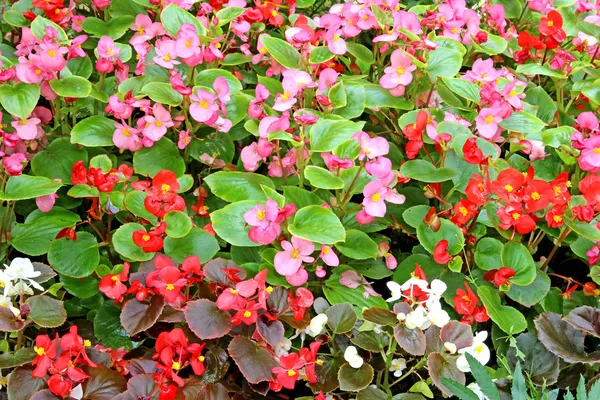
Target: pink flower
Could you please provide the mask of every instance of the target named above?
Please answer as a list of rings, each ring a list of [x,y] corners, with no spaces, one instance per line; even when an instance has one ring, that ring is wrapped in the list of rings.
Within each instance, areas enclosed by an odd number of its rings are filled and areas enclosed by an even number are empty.
[[[291,79],[286,79],[284,78],[282,82],[283,89],[283,93],[278,94],[275,99],[275,103],[273,109],[277,111],[285,111],[290,109],[295,104],[297,100],[295,96],[299,93],[299,89],[298,85],[295,80]]]
[[[97,48],[98,54],[100,58],[109,60],[114,61],[119,57],[120,53],[114,42],[109,36],[104,36],[99,40]]]
[[[265,86],[261,84],[257,84],[255,91],[255,99],[250,101],[248,110],[248,114],[251,118],[256,119],[260,118],[263,114],[263,110],[261,104],[270,96],[270,92],[268,90]]]
[[[175,65],[180,64],[180,61],[176,60],[177,52],[175,46],[175,41],[168,39],[164,38],[156,41],[155,47],[156,55],[153,59],[155,63],[167,69],[173,69]]]
[[[181,58],[187,58],[199,55],[201,54],[201,49],[200,47],[201,43],[197,33],[196,32],[196,27],[191,24],[185,23],[181,25],[180,29],[177,34],[177,38],[175,42],[175,48],[177,56]]]
[[[217,97],[210,92],[200,89],[196,89],[196,94],[191,95],[190,98],[192,102],[189,108],[190,115],[197,121],[209,125],[215,122],[218,117],[219,106],[215,102]]]
[[[16,67],[16,76],[22,81],[26,83],[40,83],[45,78],[52,78],[52,73],[44,68],[41,61],[40,57],[32,54],[28,59],[24,57],[19,57],[19,63]]]
[[[155,142],[161,139],[166,133],[168,128],[174,126],[170,113],[159,103],[155,103],[152,110],[154,115],[148,115],[144,117],[146,125],[143,131],[144,136]]]
[[[71,19],[71,29],[76,32],[82,32],[82,24],[85,19],[85,16],[79,15],[73,15]]]
[[[274,259],[274,265],[277,272],[284,276],[292,276],[296,274],[302,265],[302,262],[313,262],[314,258],[309,256],[314,252],[314,243],[294,236],[292,236],[291,243],[287,241],[283,241],[281,244],[284,250],[277,253]]]
[[[354,167],[354,162],[350,159],[341,159],[335,155],[327,152],[322,152],[321,156],[326,165],[329,170],[333,172],[337,169],[346,169]]]
[[[579,157],[579,163],[582,169],[586,171],[595,172],[600,172],[600,135],[591,137],[584,142],[584,147]]]
[[[178,148],[181,150],[185,149],[191,142],[192,138],[188,130],[184,130],[186,131],[182,131],[179,133],[178,142]]]
[[[36,204],[40,210],[41,211],[45,213],[51,211],[54,205],[56,200],[59,196],[58,195],[54,193],[55,194],[44,195],[46,196],[41,196],[36,198]]]
[[[598,120],[593,112],[584,112],[578,115],[576,119],[575,119],[580,130],[583,129],[594,132],[594,131],[598,130],[599,124]]]
[[[185,96],[189,96],[192,92],[192,89],[186,86],[186,85],[183,81],[181,75],[174,69],[173,69],[169,71],[170,73],[170,78],[169,76],[170,83],[175,90],[181,94]]]
[[[389,150],[389,143],[384,137],[379,137],[371,138],[368,133],[364,132],[358,132],[351,137],[357,139],[360,145],[361,151],[360,150],[359,160],[362,160],[366,157],[371,160],[377,157],[382,156],[388,154]]]
[[[332,249],[331,247],[323,244],[321,246],[321,253],[319,254],[319,258],[321,258],[326,265],[330,266],[335,267],[339,265],[339,259],[338,257]]]
[[[534,161],[539,159],[543,159],[548,155],[545,151],[545,146],[543,142],[539,140],[523,140],[518,144],[525,146],[525,148],[521,150],[524,154],[528,154],[530,161]]]
[[[281,233],[281,228],[279,223],[277,220],[279,213],[279,209],[276,202],[271,199],[267,199],[264,207],[259,204],[252,209],[247,211],[243,216],[244,219],[248,225],[252,226],[248,233],[250,239],[255,242],[267,245],[274,241]]]
[[[5,168],[7,173],[11,176],[16,176],[21,175],[22,171],[26,164],[26,156],[22,153],[15,153],[9,156],[5,156],[2,160],[2,162]]]
[[[386,212],[386,206],[384,200],[396,204],[403,204],[406,196],[398,194],[395,190],[385,186],[383,181],[378,180],[370,182],[366,185],[363,191],[364,198],[362,204],[364,207],[364,211],[369,215],[375,217],[384,217]]]
[[[69,52],[66,47],[61,47],[57,44],[51,43],[47,44],[43,42],[40,46],[41,53],[40,54],[40,60],[46,69],[49,69],[55,71],[61,71],[66,65],[66,61],[63,55]]]
[[[284,113],[279,117],[265,117],[260,121],[258,130],[260,138],[268,139],[268,134],[272,132],[279,131],[284,131],[288,129],[290,125],[289,120],[289,113]]]
[[[493,82],[502,75],[502,70],[495,70],[493,66],[494,62],[491,58],[485,60],[481,59],[477,59],[473,64],[471,70],[464,75],[464,79],[468,80],[472,82]]]
[[[391,65],[384,70],[385,74],[381,78],[379,82],[381,86],[386,89],[394,89],[400,86],[406,86],[411,83],[413,78],[412,73],[417,67],[412,63],[412,59],[401,50],[397,48],[391,55]]]
[[[365,164],[365,168],[368,174],[375,177],[380,179],[384,179],[389,176],[390,173],[392,173],[392,163],[387,157],[379,156],[374,161],[370,161]]]
[[[334,54],[339,55],[344,55],[347,50],[347,46],[345,40],[340,36],[343,34],[342,30],[337,29],[330,29],[326,32],[325,37],[329,51]]]
[[[387,243],[383,242],[379,244],[378,249],[378,257],[384,257],[387,269],[394,270],[398,265],[397,261],[396,259],[390,251],[390,247]]]
[[[331,68],[326,68],[320,72],[319,77],[318,87],[317,94],[322,94],[327,88],[332,86],[336,83],[339,73]]]
[[[228,103],[231,99],[230,93],[230,89],[227,81],[222,77],[217,77],[213,83],[213,87],[220,102],[221,106],[221,112],[226,116],[226,112],[224,104]]]
[[[517,83],[521,82],[514,80],[505,85],[502,91],[502,95],[507,102],[517,110],[522,110],[523,106],[521,99],[525,97],[525,93],[517,91]]]
[[[485,108],[480,111],[479,115],[475,119],[476,125],[479,135],[487,139],[490,139],[494,137],[498,131],[498,123],[502,121],[502,119],[499,114],[500,110],[496,108]]]
[[[67,60],[69,60],[73,58],[81,57],[85,57],[86,55],[85,51],[82,49],[81,45],[88,39],[88,35],[80,35],[75,37],[72,41],[68,51]]]
[[[20,120],[11,122],[11,126],[15,129],[15,133],[23,140],[32,140],[38,136],[39,129],[38,125],[40,124],[41,120],[37,118],[30,118],[26,120]]]
[[[130,28],[136,32],[130,40],[129,43],[134,46],[145,42],[157,36],[161,36],[166,33],[162,25],[162,23],[158,22],[153,23],[149,16],[145,14],[138,14],[133,25]]]
[[[138,130],[129,126],[125,124],[115,123],[115,127],[116,129],[113,135],[113,141],[116,146],[121,149],[127,149],[131,151],[135,151],[139,150],[142,146]]]
[[[254,171],[258,168],[261,161],[265,161],[267,159],[262,157],[258,154],[258,142],[253,142],[253,143],[243,148],[240,155],[245,171]]]
[[[299,268],[296,273],[290,276],[286,276],[286,279],[289,284],[293,286],[300,286],[307,282],[308,280],[308,272],[303,268]]]

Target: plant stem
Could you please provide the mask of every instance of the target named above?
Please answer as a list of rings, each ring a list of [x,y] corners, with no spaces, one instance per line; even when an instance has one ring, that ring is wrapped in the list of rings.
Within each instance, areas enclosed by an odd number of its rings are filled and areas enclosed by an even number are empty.
[[[565,228],[565,229],[561,234],[557,240],[557,241],[541,268],[541,271],[545,271],[549,263],[554,256],[556,252],[560,246],[563,240],[571,233],[571,229],[569,228]]]

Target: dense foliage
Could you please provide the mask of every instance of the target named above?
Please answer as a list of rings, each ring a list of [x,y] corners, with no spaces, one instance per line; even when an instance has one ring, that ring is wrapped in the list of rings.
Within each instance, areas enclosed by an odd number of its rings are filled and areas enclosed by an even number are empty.
[[[0,211],[0,288],[0,385],[7,386],[8,400],[92,399],[237,399],[268,398],[388,400],[436,398],[455,395],[462,399],[543,399],[572,398],[599,399],[600,275],[600,139],[599,4],[586,0],[497,0],[467,8],[464,0],[408,5],[394,0],[360,0],[330,5],[318,0],[214,0],[199,3],[194,0],[21,0],[2,6],[0,73],[1,134]]]

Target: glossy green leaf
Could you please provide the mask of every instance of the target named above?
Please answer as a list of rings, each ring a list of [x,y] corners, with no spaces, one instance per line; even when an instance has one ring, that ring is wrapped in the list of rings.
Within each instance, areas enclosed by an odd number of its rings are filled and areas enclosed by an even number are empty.
[[[313,187],[324,189],[340,189],[344,187],[344,183],[342,179],[334,175],[327,169],[316,166],[311,165],[304,168],[304,174],[306,178],[310,182]]]
[[[112,138],[115,130],[115,121],[102,116],[91,116],[80,121],[74,126],[71,132],[71,143],[83,145],[87,147],[92,147],[113,146],[113,142]]]
[[[53,241],[49,248],[48,259],[51,266],[58,272],[67,276],[75,278],[82,278],[92,274],[98,265],[100,260],[97,240],[93,235],[87,232],[78,232],[76,241],[67,238],[63,238]]]
[[[316,205],[312,205],[303,208],[297,211],[294,218],[294,222],[287,227],[291,234],[306,240],[324,244],[333,244],[339,242],[344,241],[346,237],[346,232],[337,216],[329,209]]]
[[[182,262],[186,258],[194,255],[198,257],[203,264],[213,258],[219,250],[219,246],[217,241],[211,234],[204,230],[199,228],[192,228],[188,234],[180,238],[170,237],[166,237],[164,244],[164,250],[167,255],[178,262]]]
[[[7,112],[22,119],[27,119],[37,104],[40,96],[40,87],[36,84],[29,84],[22,82],[20,82],[13,85],[6,83],[0,84],[0,103]]]
[[[451,179],[457,175],[457,171],[449,168],[436,168],[431,162],[423,160],[410,160],[401,165],[401,174],[405,177],[414,179],[418,181],[431,183],[432,182],[443,182]]]
[[[213,194],[229,202],[233,202],[245,200],[265,200],[266,197],[260,185],[274,188],[273,182],[267,176],[249,172],[227,171],[219,171],[208,176],[204,179]]]
[[[273,37],[262,37],[261,41],[267,50],[269,55],[271,55],[278,63],[287,68],[292,69],[298,69],[300,62],[300,56],[297,50],[292,45],[281,39]]]

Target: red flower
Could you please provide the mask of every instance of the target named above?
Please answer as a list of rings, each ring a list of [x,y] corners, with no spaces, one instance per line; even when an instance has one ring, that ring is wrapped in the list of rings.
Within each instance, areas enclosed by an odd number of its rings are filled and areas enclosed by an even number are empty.
[[[510,227],[514,227],[519,234],[523,235],[529,233],[535,229],[536,223],[534,219],[528,214],[524,214],[521,205],[518,203],[512,203],[504,207],[498,208],[497,215],[501,222],[499,225],[501,229],[508,230]]]
[[[454,207],[454,212],[455,216],[452,221],[464,226],[470,219],[476,216],[478,211],[476,205],[472,202],[465,199],[461,199]]]
[[[407,139],[412,140],[422,140],[422,135],[426,127],[429,118],[429,114],[424,110],[420,110],[416,117],[415,123],[407,125],[402,129],[403,133]]]
[[[525,178],[521,172],[513,168],[509,168],[500,172],[496,180],[492,181],[491,186],[491,191],[507,203],[520,202],[521,198],[519,192],[525,180]]]
[[[232,324],[236,326],[240,325],[242,322],[246,325],[250,326],[256,323],[258,316],[257,310],[261,310],[262,306],[254,301],[248,301],[241,307],[235,304],[234,303],[233,309],[237,310],[237,312],[231,319]]]
[[[549,227],[554,228],[561,227],[564,223],[564,205],[554,205],[546,214],[545,219]]]
[[[141,247],[145,253],[158,252],[163,248],[163,239],[154,231],[147,232],[144,228],[133,232],[132,238],[134,242],[137,246]]]
[[[467,290],[457,289],[456,294],[452,301],[453,301],[454,307],[457,313],[464,315],[469,316],[473,314],[477,306],[478,300],[468,284],[465,282],[464,284]]]
[[[433,256],[436,263],[443,265],[448,263],[452,258],[448,251],[448,240],[440,240],[434,249]]]
[[[551,36],[555,35],[558,31],[562,29],[563,24],[563,20],[561,14],[555,10],[551,10],[546,17],[542,17],[538,26],[538,29],[540,33],[546,36]]]
[[[441,226],[441,222],[437,214],[437,211],[435,207],[431,207],[427,213],[423,220],[424,223],[435,232],[439,231],[439,230]]]
[[[300,359],[299,355],[296,353],[292,353],[288,355],[280,357],[280,366],[272,369],[272,372],[277,375],[276,378],[276,382],[280,384],[281,386],[291,390],[294,389],[295,384],[299,376],[298,372],[304,365],[304,361]]]
[[[304,317],[307,308],[311,307],[314,302],[314,297],[311,291],[305,288],[300,287],[296,291],[296,297],[294,297],[292,293],[288,292],[288,304],[293,313],[293,318],[297,321],[302,321]]]
[[[467,140],[463,146],[462,151],[463,149],[464,158],[468,163],[477,165],[486,164],[488,160],[484,156],[482,150],[478,147],[475,136],[467,139]]]
[[[63,0],[33,0],[32,3],[33,6],[42,10],[47,11],[52,11],[55,9],[64,7],[63,6]]]
[[[591,222],[593,219],[595,214],[594,209],[590,206],[586,206],[580,205],[582,206],[576,206],[572,208],[573,215],[580,221]]]
[[[515,271],[510,268],[503,267],[501,268],[488,271],[483,277],[485,280],[492,283],[498,288],[503,285],[508,285],[510,279],[515,275]]]
[[[205,358],[202,354],[202,352],[205,346],[205,342],[201,344],[196,343],[189,345],[188,350],[191,354],[190,363],[195,374],[199,376],[203,375],[205,372],[205,368],[204,364]]]
[[[568,203],[571,197],[569,190],[571,184],[568,180],[568,172],[564,172],[559,174],[555,180],[551,184],[552,189],[551,194],[551,202],[555,204],[564,204]]]
[[[84,380],[90,378],[81,368],[75,366],[75,364],[72,360],[72,355],[66,352],[59,356],[54,363],[54,368],[59,371],[63,374],[66,372],[67,376],[74,382],[79,382]]]
[[[594,207],[596,211],[600,210],[600,176],[596,175],[588,175],[580,181],[578,186],[579,190],[585,198],[587,205]]]
[[[102,170],[94,168],[90,168],[88,172],[88,180],[91,186],[95,186],[100,192],[111,192],[116,184],[119,180],[119,176],[111,172],[104,174]]]
[[[157,189],[164,197],[170,193],[175,192],[181,188],[177,180],[175,173],[169,170],[163,170],[158,173],[155,176],[152,180],[152,186]]]
[[[484,205],[487,201],[487,197],[489,193],[488,185],[485,184],[482,176],[474,174],[472,178],[469,180],[467,185],[465,189],[465,193],[469,201],[478,206]]]
[[[528,180],[527,185],[524,190],[523,200],[525,205],[525,210],[529,213],[537,212],[545,208],[549,205],[552,198],[552,190],[549,183],[541,180]]]
[[[88,184],[87,175],[87,171],[84,165],[82,160],[78,160],[72,167],[71,182],[72,180],[73,185],[84,184]]]
[[[108,298],[116,300],[117,304],[121,300],[123,295],[127,292],[127,286],[121,282],[128,281],[128,276],[130,265],[128,262],[125,262],[123,268],[122,272],[119,274],[109,274],[104,276],[100,281],[99,286],[99,290],[107,296]]]
[[[34,349],[37,355],[31,364],[36,366],[32,374],[32,378],[42,378],[46,376],[47,371],[50,367],[52,363],[52,359],[56,356],[56,350],[57,340],[52,341],[47,335],[38,335],[36,338]]]
[[[146,286],[156,288],[160,294],[164,296],[166,301],[170,303],[175,303],[180,295],[181,289],[187,285],[187,279],[183,278],[181,272],[177,267],[168,266],[153,272],[146,277]]]
[[[481,323],[485,322],[489,320],[489,316],[485,307],[483,305],[481,306],[476,308],[472,315],[475,322]]]
[[[53,375],[47,379],[47,383],[51,392],[60,397],[64,397],[70,393],[72,388],[72,384],[70,380],[66,379],[60,375]]]
[[[310,343],[309,348],[302,348],[299,353],[301,358],[305,360],[306,363],[305,368],[305,373],[307,378],[310,383],[317,383],[316,372],[315,366],[319,363],[322,364],[322,360],[317,360],[318,351],[321,345],[321,341],[317,341]]]
[[[62,228],[56,236],[56,239],[65,238],[70,239],[68,240],[76,241],[77,237],[76,231],[74,229],[70,228]]]

